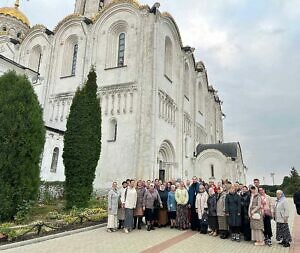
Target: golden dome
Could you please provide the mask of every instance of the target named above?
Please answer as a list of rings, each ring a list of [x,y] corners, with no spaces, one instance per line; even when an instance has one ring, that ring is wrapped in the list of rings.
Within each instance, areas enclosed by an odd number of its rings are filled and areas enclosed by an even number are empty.
[[[0,8],[0,14],[2,14],[13,17],[19,20],[25,24],[25,25],[30,26],[30,24],[28,18],[16,7],[4,7]]]

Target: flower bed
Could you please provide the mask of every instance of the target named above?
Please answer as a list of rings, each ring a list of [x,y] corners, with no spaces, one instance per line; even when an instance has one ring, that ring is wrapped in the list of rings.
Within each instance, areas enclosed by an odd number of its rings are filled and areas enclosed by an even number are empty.
[[[30,217],[15,217],[15,221],[11,223],[0,224],[0,245],[26,240],[39,237],[63,232],[105,223],[107,218],[106,203],[105,199],[92,199],[89,204],[89,208],[79,209],[74,208],[70,211],[66,211],[62,208],[63,204],[59,202],[48,205],[39,204],[33,207],[31,211],[28,215]]]

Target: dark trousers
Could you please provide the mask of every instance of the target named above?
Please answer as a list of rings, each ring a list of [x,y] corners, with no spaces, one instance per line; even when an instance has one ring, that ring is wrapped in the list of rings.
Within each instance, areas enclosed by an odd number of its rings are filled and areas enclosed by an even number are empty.
[[[271,239],[273,235],[272,233],[271,220],[273,218],[269,217],[271,216],[265,215],[263,220],[264,222],[264,233],[265,239]]]
[[[204,220],[200,219],[198,221],[198,228],[200,231],[200,233],[205,234],[207,234],[208,228],[208,223],[203,221]]]
[[[236,234],[240,233],[240,226],[230,226],[230,230],[232,234]]]
[[[138,224],[138,228],[141,228],[142,222],[142,217],[138,216],[140,217],[134,216],[134,227],[135,229],[137,224]]]
[[[190,219],[191,224],[191,228],[193,231],[198,230],[199,230],[199,225],[198,214],[196,212],[195,206],[192,206],[190,210],[191,214],[191,221]]]
[[[251,233],[250,222],[249,218],[248,218],[244,216],[242,216],[242,220],[241,233],[243,233],[244,237],[244,240],[247,241],[251,241]]]

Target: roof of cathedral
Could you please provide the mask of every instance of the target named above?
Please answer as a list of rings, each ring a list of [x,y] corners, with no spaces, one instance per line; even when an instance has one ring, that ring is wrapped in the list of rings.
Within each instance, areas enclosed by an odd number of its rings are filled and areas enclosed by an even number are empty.
[[[199,144],[196,149],[197,153],[197,156],[204,151],[210,149],[214,149],[219,151],[225,155],[225,156],[233,158],[237,158],[238,154],[238,148],[240,148],[240,144],[235,142],[233,143],[227,143],[209,144]]]
[[[20,20],[23,23],[29,27],[30,25],[30,23],[27,17],[19,10],[18,6],[14,6],[16,7],[4,7],[0,8],[0,14],[6,15],[18,19],[16,20]]]

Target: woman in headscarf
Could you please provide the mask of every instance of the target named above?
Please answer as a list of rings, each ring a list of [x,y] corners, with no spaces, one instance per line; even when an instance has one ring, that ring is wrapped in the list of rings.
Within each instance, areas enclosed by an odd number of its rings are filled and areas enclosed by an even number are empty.
[[[188,193],[184,186],[184,184],[181,180],[179,183],[179,187],[177,189],[175,193],[175,199],[177,203],[176,224],[177,222],[178,229],[183,230],[188,229],[189,225],[188,208],[187,204],[189,199]]]
[[[143,205],[143,201],[146,190],[141,179],[137,183],[136,192],[137,190],[137,202],[136,207],[134,211],[134,224],[133,229],[135,229],[137,225],[139,230],[140,229],[141,229],[143,214],[144,216]]]
[[[251,198],[249,208],[250,225],[251,229],[251,237],[254,242],[255,240],[255,246],[263,246],[264,244],[264,233],[263,235],[264,227],[262,209],[262,204],[260,195],[258,194],[258,190],[255,186],[251,186],[250,190],[251,192]]]
[[[207,224],[206,217],[204,220],[203,216],[207,217],[207,205],[208,195],[203,185],[200,185],[199,190],[199,192],[196,197],[196,202],[195,204],[196,212],[198,215],[199,225],[199,229],[201,234],[207,234]]]
[[[217,214],[218,222],[220,237],[221,239],[225,239],[228,238],[228,224],[226,215],[225,211],[225,207],[226,191],[224,191],[222,187],[218,187],[217,204]]]
[[[267,246],[272,246],[272,242],[271,239],[273,235],[272,230],[271,222],[272,218],[274,215],[274,206],[272,198],[268,195],[266,193],[264,188],[263,187],[259,187],[259,193],[261,197],[262,209],[263,218],[264,226],[264,230],[265,244],[269,245]]]
[[[117,215],[118,211],[119,193],[117,189],[117,183],[115,182],[113,182],[112,187],[108,194],[108,217],[107,228],[107,232],[113,232],[117,231],[118,219]]]
[[[176,208],[177,204],[175,198],[175,193],[176,189],[175,185],[171,185],[170,189],[170,193],[169,191],[168,196],[167,204],[168,210],[168,214],[170,221],[171,224],[170,228],[173,229],[176,225]]]
[[[283,192],[279,189],[276,193],[276,195],[277,199],[275,203],[275,207],[274,214],[275,212],[276,230],[276,239],[277,241],[281,241],[280,244],[282,244],[284,248],[285,247],[290,247],[290,243],[292,240],[289,228],[288,222],[289,214],[289,210],[287,202]]]
[[[240,236],[241,216],[241,199],[240,195],[237,194],[235,186],[232,185],[229,191],[229,195],[228,193],[225,200],[225,212],[228,217],[228,223],[230,228],[231,234],[231,240],[234,241],[240,242]]]
[[[158,205],[161,207],[162,207],[162,203],[159,195],[156,189],[155,190],[155,186],[152,182],[149,186],[149,188],[144,195],[143,204],[143,209],[145,213],[145,217],[147,225],[147,231],[154,230],[154,229],[155,211],[155,206]]]
[[[161,207],[158,211],[158,226],[159,228],[163,226],[164,228],[167,225],[168,221],[168,214],[167,207],[168,193],[166,189],[164,184],[163,184],[159,186],[161,187],[160,188],[158,192],[162,203],[162,209]]]
[[[215,193],[215,189],[212,187],[210,187],[209,190],[209,196],[207,201],[208,213],[208,221],[211,231],[209,235],[216,236],[217,236],[218,232],[218,227],[217,208],[217,197]]]
[[[118,211],[118,216],[119,224],[118,229],[123,229],[124,227],[125,213],[125,209],[122,204],[121,200],[121,196],[125,193],[127,186],[127,182],[125,181],[122,182],[122,187],[119,192],[119,196]]]

